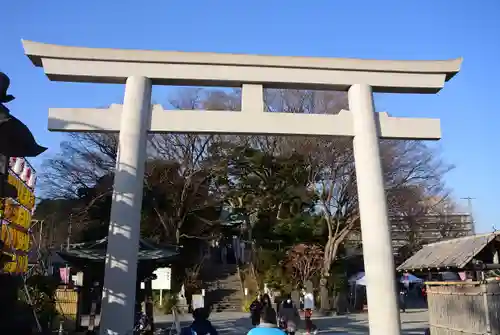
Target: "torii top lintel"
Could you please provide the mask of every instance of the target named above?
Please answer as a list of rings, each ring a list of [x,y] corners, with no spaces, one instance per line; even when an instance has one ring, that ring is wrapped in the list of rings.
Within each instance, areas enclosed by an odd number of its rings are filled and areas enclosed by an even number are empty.
[[[347,90],[352,84],[369,84],[377,92],[408,93],[437,93],[460,69],[462,59],[427,61],[403,61],[333,58],[295,57],[214,53],[158,51],[142,50],[93,48],[64,46],[22,40],[23,46],[26,54],[36,66],[43,68],[50,80],[57,81],[106,83],[125,83],[126,78],[136,75],[152,78],[153,84],[164,85],[214,86],[238,87],[245,83],[261,84],[265,87],[275,88]]]

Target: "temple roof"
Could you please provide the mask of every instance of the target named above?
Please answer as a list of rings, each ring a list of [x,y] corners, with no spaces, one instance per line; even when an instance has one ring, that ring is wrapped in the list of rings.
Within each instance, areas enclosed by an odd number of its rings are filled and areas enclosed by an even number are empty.
[[[399,271],[409,271],[427,269],[445,269],[447,268],[462,269],[466,268],[476,256],[500,236],[500,232],[491,233],[469,236],[442,241],[426,245],[403,263],[396,269]]]
[[[63,259],[69,262],[76,260],[85,260],[93,262],[102,262],[105,260],[107,247],[107,237],[96,241],[80,243],[70,244],[68,248],[57,252]],[[152,242],[141,239],[139,243],[140,247],[139,246],[138,259],[140,261],[166,261],[178,255],[178,252],[175,246],[164,246],[156,244]]]

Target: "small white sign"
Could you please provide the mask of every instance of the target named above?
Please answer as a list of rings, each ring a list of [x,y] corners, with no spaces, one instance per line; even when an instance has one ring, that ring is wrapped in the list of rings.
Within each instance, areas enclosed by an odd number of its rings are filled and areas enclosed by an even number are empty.
[[[155,290],[170,290],[171,288],[171,268],[167,267],[165,268],[158,268],[158,269],[154,271],[154,273],[157,277],[157,279],[153,280],[152,283],[152,289]]]
[[[72,276],[72,280],[76,286],[83,286],[83,272],[78,272],[76,275]]]
[[[203,295],[199,294],[193,294],[192,297],[192,309],[195,310],[199,308],[204,308],[204,299]]]

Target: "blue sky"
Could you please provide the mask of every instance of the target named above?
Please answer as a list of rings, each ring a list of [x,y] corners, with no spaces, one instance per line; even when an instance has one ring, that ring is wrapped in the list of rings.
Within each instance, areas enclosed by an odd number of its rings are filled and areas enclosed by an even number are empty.
[[[48,152],[34,161],[37,166],[46,157],[57,152],[63,135],[46,131],[48,107],[100,107],[123,101],[123,87],[116,85],[50,83],[41,70],[33,67],[23,53],[20,38],[42,42],[79,46],[246,53],[284,55],[397,59],[435,59],[464,58],[462,70],[438,95],[379,95],[376,100],[378,109],[399,116],[439,117],[442,121],[443,138],[440,143],[445,161],[456,165],[456,169],[448,175],[447,180],[456,198],[474,196],[474,210],[479,231],[491,231],[500,212],[497,191],[500,187],[498,174],[500,133],[500,118],[498,111],[498,79],[500,75],[500,0],[439,0],[402,1],[398,0],[311,0],[307,1],[257,0],[248,1],[208,0],[120,0],[52,1],[23,0],[2,2],[0,16],[2,23],[0,38],[0,69],[12,78],[11,93],[18,97],[8,107],[31,128],[40,143],[50,148]],[[166,103],[168,90],[156,87],[154,91],[154,102]]]

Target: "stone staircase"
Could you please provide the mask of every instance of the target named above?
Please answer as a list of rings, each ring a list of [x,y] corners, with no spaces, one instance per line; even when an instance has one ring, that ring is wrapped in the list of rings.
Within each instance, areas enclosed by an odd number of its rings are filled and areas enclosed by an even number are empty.
[[[211,306],[213,311],[217,312],[226,311],[241,311],[243,301],[244,301],[241,284],[236,265],[232,264],[215,264],[211,263],[205,265],[201,272],[201,277],[204,283],[206,290],[206,296],[205,298],[206,306]]]

